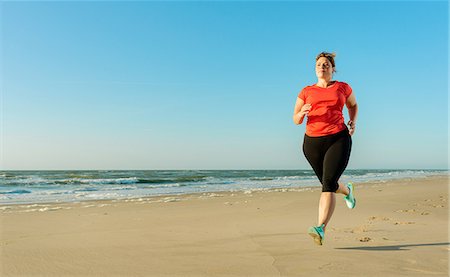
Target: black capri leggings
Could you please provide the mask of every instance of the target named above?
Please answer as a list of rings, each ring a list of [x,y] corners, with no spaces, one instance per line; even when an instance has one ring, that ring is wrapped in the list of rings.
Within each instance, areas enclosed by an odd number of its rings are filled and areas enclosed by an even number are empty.
[[[311,137],[305,134],[303,146],[303,153],[315,172],[322,185],[322,192],[336,192],[339,187],[338,182],[348,163],[351,151],[352,141],[348,128],[338,133],[330,135],[318,137]]]

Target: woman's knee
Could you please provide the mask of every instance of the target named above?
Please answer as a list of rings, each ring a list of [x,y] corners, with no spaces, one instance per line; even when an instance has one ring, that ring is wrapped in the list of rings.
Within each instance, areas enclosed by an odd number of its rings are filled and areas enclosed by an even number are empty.
[[[328,179],[326,178],[322,180],[322,192],[336,192],[338,190],[339,186],[337,181],[332,179]]]

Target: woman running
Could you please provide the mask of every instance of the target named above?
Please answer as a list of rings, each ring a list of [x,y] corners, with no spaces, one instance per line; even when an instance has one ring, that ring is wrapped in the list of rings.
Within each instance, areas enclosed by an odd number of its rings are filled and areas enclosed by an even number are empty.
[[[303,152],[322,185],[322,192],[320,197],[319,206],[318,225],[308,228],[308,233],[312,236],[316,244],[322,245],[326,228],[335,209],[335,193],[344,194],[345,202],[350,209],[354,209],[356,202],[352,184],[343,185],[338,183],[340,177],[343,173],[349,161],[352,143],[351,137],[355,131],[355,126],[358,110],[357,102],[350,86],[344,82],[332,80],[335,69],[334,53],[321,52],[316,58],[316,75],[318,79],[316,84],[304,87],[299,94],[295,106],[293,120],[296,125],[301,124],[307,114],[306,132],[303,144]],[[342,111],[345,103],[350,119],[346,127]]]

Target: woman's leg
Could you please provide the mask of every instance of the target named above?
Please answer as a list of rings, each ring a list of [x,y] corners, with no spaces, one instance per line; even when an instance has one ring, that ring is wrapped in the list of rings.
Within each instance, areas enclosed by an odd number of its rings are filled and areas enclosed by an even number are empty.
[[[343,195],[348,195],[350,193],[349,190],[347,186],[342,184],[343,183],[340,183],[338,188],[336,192],[336,193],[345,194]]]
[[[327,225],[334,211],[335,207],[336,200],[335,199],[335,193],[331,192],[322,192],[320,197],[319,204],[319,211],[318,226],[319,226],[323,223],[325,224],[324,231],[325,231]],[[336,193],[340,193],[345,195],[349,195],[349,190],[346,185],[340,184],[339,183],[339,187]]]
[[[323,230],[325,231],[327,225],[330,220],[335,208],[335,204],[336,202],[335,197],[335,193],[333,192],[322,192],[320,196],[319,205],[318,226],[320,226],[324,224]]]
[[[323,169],[324,154],[326,149],[324,149],[324,144],[325,140],[321,138],[312,138],[305,135],[303,146],[303,152],[305,157],[315,173],[321,183],[322,183]]]
[[[335,208],[336,201],[335,198],[335,192],[349,194],[348,189],[344,188],[344,186],[338,184],[339,179],[347,166],[351,150],[351,138],[347,133],[346,135],[337,137],[328,149],[324,156],[323,177],[323,188],[319,203],[319,207],[318,226],[325,224],[324,231],[332,216]]]

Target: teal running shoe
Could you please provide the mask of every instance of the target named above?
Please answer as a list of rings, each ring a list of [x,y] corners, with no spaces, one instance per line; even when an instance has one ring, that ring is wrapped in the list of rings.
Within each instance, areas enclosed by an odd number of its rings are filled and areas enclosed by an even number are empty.
[[[319,245],[322,245],[324,240],[324,231],[323,229],[325,225],[323,223],[321,226],[317,226],[311,227],[308,229],[308,234],[313,238],[315,243]]]
[[[354,187],[352,183],[348,183],[347,186],[350,192],[347,196],[344,197],[346,204],[348,207],[348,208],[352,209],[354,208],[356,204],[356,200],[354,196]]]

